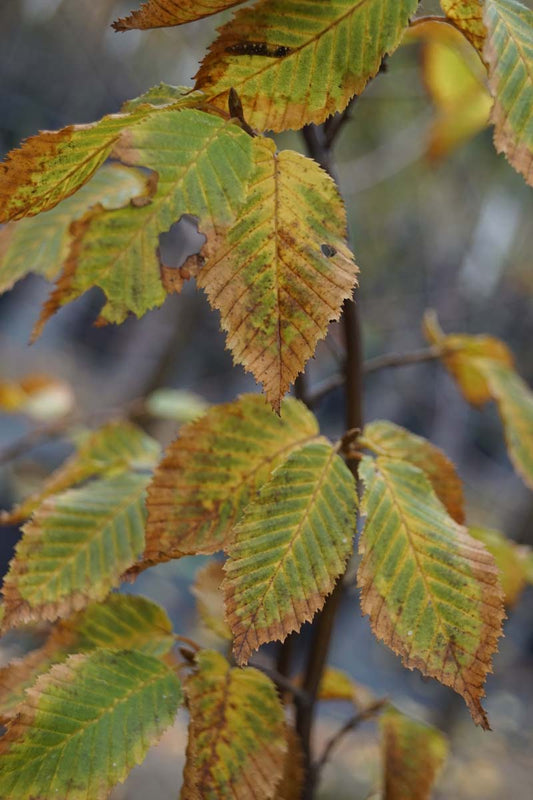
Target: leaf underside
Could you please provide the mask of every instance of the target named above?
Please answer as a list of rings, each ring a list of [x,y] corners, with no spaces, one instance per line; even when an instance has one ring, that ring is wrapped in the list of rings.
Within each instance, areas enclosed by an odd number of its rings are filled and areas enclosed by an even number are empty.
[[[462,695],[476,723],[488,729],[488,720],[480,702],[486,677],[491,670],[491,659],[502,631],[503,609],[503,594],[498,581],[498,570],[491,555],[446,513],[423,472],[415,466],[382,457],[373,460],[365,456],[361,462],[360,473],[366,489],[363,503],[366,521],[360,544],[361,561],[358,573],[363,613],[368,614],[374,633],[403,658],[404,664],[440,681]]]
[[[199,4],[198,0],[146,0],[139,9],[132,12],[127,17],[118,19],[111,26],[117,31],[125,31],[133,29],[148,29],[180,25],[212,15],[224,10],[243,3],[246,0],[203,0]]]

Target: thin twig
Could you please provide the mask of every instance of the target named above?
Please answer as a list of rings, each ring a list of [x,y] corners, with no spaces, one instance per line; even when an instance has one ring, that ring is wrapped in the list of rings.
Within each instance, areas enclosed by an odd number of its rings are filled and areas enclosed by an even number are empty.
[[[378,715],[388,701],[384,698],[370,705],[350,718],[327,742],[321,756],[314,766],[315,779],[318,780],[320,774],[333,751],[340,743],[344,736],[356,729],[360,724]]]
[[[250,662],[250,666],[252,666],[260,671],[270,678],[278,687],[281,690],[288,692],[302,705],[308,705],[310,702],[310,698],[306,691],[299,686],[296,685],[284,675],[280,673],[277,669],[271,668],[255,662]]]

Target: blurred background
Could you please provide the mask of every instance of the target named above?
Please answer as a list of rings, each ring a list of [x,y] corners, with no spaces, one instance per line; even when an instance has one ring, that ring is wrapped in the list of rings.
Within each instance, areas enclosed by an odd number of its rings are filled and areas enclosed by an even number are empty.
[[[387,353],[407,353],[425,346],[419,325],[425,309],[435,308],[445,332],[489,333],[503,339],[514,351],[520,374],[533,385],[533,203],[531,190],[493,148],[491,130],[486,128],[487,102],[475,57],[419,32],[397,51],[356,104],[340,136],[335,156],[341,189],[347,205],[352,245],[361,271],[359,299],[366,359]],[[54,381],[49,407],[36,415],[0,413],[0,506],[6,509],[37,486],[71,451],[68,436],[39,439],[35,434],[55,416],[75,410],[76,419],[91,426],[130,407],[132,401],[164,386],[189,391],[185,403],[218,403],[258,388],[240,367],[234,367],[218,327],[218,317],[191,282],[180,296],[170,296],[161,309],[117,327],[92,328],[103,298],[95,289],[55,315],[36,344],[28,346],[29,335],[50,288],[43,279],[29,276],[0,298],[0,384],[43,373]],[[134,0],[4,0],[0,7],[0,155],[37,130],[93,121],[159,82],[190,85],[202,55],[226,13],[182,28],[115,34],[109,23],[137,6]],[[487,734],[474,727],[461,700],[448,690],[403,669],[401,662],[372,637],[352,588],[344,601],[330,659],[377,696],[388,695],[401,710],[440,726],[451,738],[451,752],[434,797],[459,800],[531,797],[533,689],[532,589],[525,590],[510,613],[487,693],[487,708],[494,732]],[[431,439],[454,461],[465,484],[469,523],[499,530],[521,544],[533,545],[533,498],[511,470],[495,408],[476,411],[467,406],[440,365],[430,362],[369,374],[365,387],[365,419],[387,418]],[[377,730],[370,723],[347,738],[324,773],[320,798],[366,798],[380,776]],[[189,585],[202,560],[189,558],[147,571],[132,589],[163,603],[180,633],[213,643],[199,626]],[[116,800],[172,800],[181,775],[186,729],[181,720],[116,794]],[[310,392],[338,374],[342,358],[342,333],[335,324],[306,371]],[[316,409],[325,433],[337,438],[345,427],[342,389],[325,393]],[[327,738],[350,713],[343,704],[323,704],[319,741]],[[165,444],[176,435],[177,422],[147,420],[147,426]],[[4,573],[18,532],[3,528],[0,553]],[[291,132],[277,136],[278,145],[305,151],[300,134]],[[3,646],[3,659],[19,654],[23,644],[9,637]],[[438,5],[428,0],[420,5],[424,14],[438,13]]]

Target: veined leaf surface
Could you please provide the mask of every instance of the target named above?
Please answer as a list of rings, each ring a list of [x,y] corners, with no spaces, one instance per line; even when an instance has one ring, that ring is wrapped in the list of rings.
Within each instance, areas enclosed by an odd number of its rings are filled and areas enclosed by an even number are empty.
[[[34,683],[38,676],[49,670],[52,665],[64,661],[71,654],[89,652],[98,648],[121,650],[127,648],[158,657],[163,656],[172,648],[174,641],[171,623],[165,611],[158,605],[142,597],[131,595],[112,594],[102,603],[91,603],[83,610],[56,625],[44,645],[0,669],[0,717],[4,720],[13,715],[16,706],[24,700],[25,690]]]
[[[485,26],[483,22],[483,0],[440,0],[440,3],[446,15],[474,46],[481,54],[486,35]]]
[[[421,469],[429,480],[437,496],[452,517],[459,523],[464,523],[464,501],[462,484],[452,463],[440,449],[424,438],[416,435],[391,422],[379,420],[366,425],[363,432],[363,444],[378,454],[409,463]]]
[[[103,599],[120,581],[120,574],[131,566],[143,549],[145,517],[144,496],[149,476],[127,473],[118,476],[94,481],[79,489],[71,489],[47,499],[25,527],[3,586],[5,610],[4,628],[32,620],[55,619],[85,607],[89,601]]]
[[[32,800],[36,798],[60,798],[64,800],[106,800],[113,785],[124,779],[132,767],[143,760],[149,748],[172,723],[182,697],[180,683],[171,670],[156,658],[136,651],[99,651],[86,655],[75,655],[40,677],[18,709],[17,715],[0,741],[0,794],[4,800]]]
[[[232,222],[245,197],[247,179],[252,171],[251,138],[241,128],[214,115],[193,109],[171,110],[164,108],[126,131],[117,143],[113,153],[125,164],[153,169],[154,183],[149,202],[109,212],[89,211],[73,228],[75,240],[65,270],[46,305],[37,329],[61,306],[74,299],[93,286],[99,286],[108,298],[99,318],[101,322],[122,322],[130,311],[140,317],[151,308],[162,304],[169,290],[178,291],[184,283],[183,270],[167,268],[165,282],[161,277],[161,263],[158,255],[159,235],[165,232],[186,213],[196,215],[200,221],[200,231],[207,236],[206,254],[213,245],[215,237]]]
[[[254,139],[255,170],[251,178],[247,202],[224,241],[200,271],[196,283],[206,291],[210,304],[221,312],[221,326],[227,333],[227,343],[236,361],[244,365],[264,387],[267,397],[277,411],[282,397],[315,350],[317,341],[326,335],[328,324],[340,316],[343,301],[352,294],[358,270],[346,242],[346,225],[343,205],[333,181],[315,162],[291,151],[276,152],[274,143],[267,139]]]
[[[462,695],[476,723],[488,729],[488,720],[480,702],[487,673],[491,672],[491,659],[502,631],[503,609],[503,594],[498,581],[498,571],[492,556],[446,513],[423,472],[413,465],[379,456],[375,461],[365,455],[359,467],[365,486],[363,505],[366,521],[359,545],[362,558],[358,572],[363,613],[368,614],[374,633],[403,658],[404,664],[438,680]]]
[[[14,283],[29,272],[42,275],[52,281],[58,274],[67,257],[72,240],[69,229],[72,222],[80,217],[89,209],[97,204],[108,210],[119,208],[128,204],[132,198],[142,195],[147,181],[140,171],[117,164],[104,166],[94,174],[91,180],[74,195],[65,199],[54,208],[35,217],[11,223],[0,230],[0,293],[10,289]]]
[[[25,519],[48,497],[73,486],[92,477],[112,472],[122,472],[135,467],[152,467],[156,464],[160,451],[159,443],[144,433],[141,428],[124,420],[110,422],[82,438],[78,445],[77,452],[72,456],[59,468],[50,475],[40,490],[29,497],[9,512],[0,512],[0,524],[12,524]]]
[[[231,540],[232,529],[248,502],[254,498],[259,487],[268,480],[271,472],[296,448],[319,437],[317,420],[301,403],[289,397],[283,402],[281,416],[276,415],[261,395],[244,395],[235,402],[211,408],[203,417],[183,427],[178,438],[168,449],[157,469],[148,490],[148,522],[146,534],[145,561],[155,563],[184,555],[201,553],[210,554],[225,548]]]
[[[146,0],[139,9],[134,11],[127,17],[118,19],[112,26],[116,31],[126,31],[132,29],[147,29],[180,25],[212,15],[234,6],[242,4],[246,0],[203,0],[199,2],[195,0]]]
[[[485,61],[489,64],[489,83],[494,99],[492,118],[495,127],[494,142],[497,150],[505,155],[514,168],[523,175],[527,183],[533,186],[533,11],[515,0],[485,0],[484,20],[487,30],[487,36],[483,52]]]
[[[206,92],[217,105],[225,109],[230,88],[234,88],[240,96],[247,121],[258,130],[274,130],[297,129],[310,122],[320,123],[333,113],[344,109],[353,95],[361,92],[370,78],[378,72],[384,56],[396,49],[410,17],[416,10],[418,0],[330,0],[324,3],[313,0],[261,0],[252,7],[238,10],[230,21],[220,29],[219,37],[212,45],[196,77],[196,87]]]
[[[448,742],[445,736],[435,728],[412,719],[390,707],[380,718],[384,767],[384,800],[430,800],[433,785],[447,757],[448,751]]]
[[[226,578],[223,585],[226,600],[227,618],[234,635],[234,654],[239,665],[247,662],[253,650],[268,641],[283,639],[292,631],[297,630],[321,608],[327,595],[333,590],[336,580],[343,572],[352,548],[355,529],[357,498],[354,479],[344,462],[329,443],[311,443],[296,451],[273,473],[272,477],[246,509],[243,518],[234,530],[234,540],[228,551],[228,558],[225,564]]]
[[[265,675],[253,668],[231,668],[223,656],[213,651],[203,650],[197,656],[197,668],[187,681],[185,688],[191,717],[184,780],[181,796],[182,800],[269,800],[277,797],[275,791],[282,776],[287,748],[284,713],[274,685]]]

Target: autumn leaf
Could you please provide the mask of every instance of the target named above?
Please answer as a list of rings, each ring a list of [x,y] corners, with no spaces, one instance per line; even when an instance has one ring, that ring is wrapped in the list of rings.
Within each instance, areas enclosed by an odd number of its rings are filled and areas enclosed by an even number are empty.
[[[246,505],[254,498],[259,487],[268,480],[270,474],[294,449],[319,438],[318,425],[315,418],[302,403],[289,398],[283,402],[281,416],[277,416],[260,395],[243,395],[235,402],[211,408],[203,417],[183,427],[178,438],[169,448],[156,470],[148,491],[148,519],[144,560],[148,564],[197,553],[211,554],[226,547],[231,540],[232,530]]]
[[[139,596],[112,594],[102,603],[92,602],[83,610],[56,625],[43,646],[26,654],[23,658],[11,662],[0,670],[0,716],[3,721],[14,715],[16,706],[24,700],[25,690],[35,683],[38,676],[48,671],[52,665],[65,661],[72,654],[90,652],[98,648],[120,650],[127,648],[158,657],[165,655],[174,644],[170,620],[162,608],[149,600]]]
[[[360,466],[360,474],[366,487],[362,508],[367,520],[358,546],[362,557],[358,573],[363,613],[368,614],[374,634],[401,656],[404,664],[440,681],[462,695],[476,723],[485,728],[490,727],[481,703],[486,676],[491,670],[491,659],[502,631],[503,609],[503,594],[498,581],[498,571],[493,558],[478,541],[469,536],[466,530],[448,515],[423,472],[413,465],[380,456],[375,461],[365,455]]]
[[[198,613],[204,625],[217,636],[226,641],[231,641],[232,637],[231,631],[225,619],[224,601],[221,586],[225,574],[222,562],[218,561],[210,561],[196,573],[195,580],[191,590],[196,599]]]
[[[481,54],[486,35],[485,26],[483,20],[483,0],[440,0],[441,6],[445,13],[447,18],[458,28]]]
[[[120,574],[133,564],[143,548],[145,518],[144,495],[149,478],[141,474],[128,473],[93,481],[81,488],[48,497],[25,527],[3,585],[5,612],[3,623],[4,629],[33,620],[53,620],[85,607],[91,600],[102,599],[120,583]]]
[[[181,794],[182,800],[201,800],[230,797],[234,800],[269,800],[279,796],[274,793],[283,775],[287,748],[284,713],[274,685],[265,675],[253,668],[232,668],[223,656],[213,651],[203,650],[196,655],[197,667],[186,683],[185,688],[191,718],[184,781]]]
[[[267,397],[277,411],[282,397],[314,352],[318,340],[326,335],[328,324],[340,316],[343,301],[352,294],[358,270],[346,242],[346,225],[343,204],[332,179],[313,161],[291,151],[276,152],[274,143],[267,139],[254,139],[255,170],[251,178],[247,201],[237,221],[198,275],[197,284],[206,291],[210,304],[221,312],[221,326],[227,333],[227,343],[236,361],[244,365],[264,387]]]
[[[505,596],[506,606],[511,607],[516,604],[528,582],[527,560],[530,555],[530,550],[526,547],[520,546],[498,531],[490,529],[477,527],[471,527],[468,534],[483,543],[488,551],[493,555],[499,571],[500,580]]]
[[[495,127],[494,141],[497,151],[504,154],[513,167],[522,174],[529,185],[533,186],[533,11],[515,0],[486,0],[484,14],[487,35],[483,55],[489,66],[489,85],[494,98],[492,121]]]
[[[384,791],[383,800],[430,800],[433,785],[448,755],[448,741],[442,733],[432,726],[415,721],[390,706],[380,719],[384,768]]]
[[[180,684],[173,672],[158,659],[140,652],[126,651],[116,652],[101,650],[90,654],[72,656],[64,663],[57,665],[38,679],[18,708],[16,717],[9,723],[7,732],[0,740],[0,794],[3,800],[29,800],[58,797],[63,800],[106,800],[113,785],[123,780],[132,768],[143,760],[149,748],[172,723],[182,697]]]
[[[180,25],[215,14],[231,7],[242,4],[246,0],[204,0],[200,3],[196,0],[148,0],[141,5],[140,9],[132,12],[129,16],[113,22],[112,27],[117,31],[125,31],[133,29],[147,29]]]
[[[378,454],[409,463],[423,471],[430,482],[435,493],[453,519],[460,523],[464,523],[464,501],[462,484],[452,463],[441,450],[424,438],[416,435],[391,422],[379,420],[366,425],[359,443]]]
[[[275,130],[297,129],[310,122],[321,123],[330,115],[344,109],[353,95],[361,93],[370,78],[378,72],[383,58],[396,49],[410,17],[416,10],[418,0],[335,0],[319,3],[314,0],[262,0],[251,7],[238,10],[230,21],[220,29],[218,38],[212,45],[196,77],[196,88],[203,90],[219,108],[227,109],[229,89],[234,88],[242,100],[246,120],[257,130]]]
[[[352,550],[356,516],[357,498],[354,479],[344,462],[330,444],[314,443],[306,445],[290,455],[286,461],[274,471],[270,480],[260,491],[258,497],[247,506],[242,519],[236,527],[225,565],[226,577],[223,585],[228,621],[234,636],[233,651],[238,664],[247,663],[252,651],[265,642],[284,639],[292,631],[297,630],[321,608],[327,595],[333,590],[336,580],[344,571],[347,560]]]

